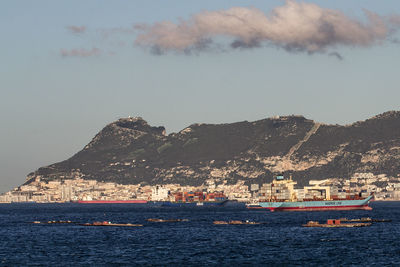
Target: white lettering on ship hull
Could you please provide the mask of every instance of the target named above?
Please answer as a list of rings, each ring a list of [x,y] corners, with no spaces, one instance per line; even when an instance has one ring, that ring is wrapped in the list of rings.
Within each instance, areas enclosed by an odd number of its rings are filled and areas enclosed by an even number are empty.
[[[343,203],[341,202],[325,202],[325,205],[340,205]]]

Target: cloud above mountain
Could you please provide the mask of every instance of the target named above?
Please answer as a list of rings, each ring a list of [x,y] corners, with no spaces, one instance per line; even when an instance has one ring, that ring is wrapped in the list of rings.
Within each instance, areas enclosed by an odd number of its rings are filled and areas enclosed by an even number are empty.
[[[72,25],[70,26],[65,27],[72,33],[77,34],[79,34],[84,33],[86,30],[86,26],[78,26]]]
[[[61,56],[64,57],[79,57],[84,58],[86,57],[97,56],[101,54],[101,50],[95,47],[94,47],[90,49],[78,48],[80,49],[73,49],[67,50],[69,49],[61,49],[60,52]]]
[[[397,30],[399,17],[393,16],[389,18],[380,16],[372,12],[365,10],[365,19],[361,20],[349,17],[340,11],[321,7],[316,4],[292,1],[287,1],[283,6],[277,7],[267,14],[256,8],[238,7],[217,11],[203,11],[193,15],[187,20],[180,19],[177,23],[169,21],[157,22],[151,25],[147,24],[136,25],[136,30],[139,31],[134,44],[150,49],[154,52],[161,54],[171,51],[189,53],[193,51],[200,51],[218,47],[224,49],[246,49],[267,46],[273,46],[285,49],[290,52],[323,53],[330,53],[338,58],[342,57],[336,52],[331,51],[339,46],[366,47],[381,43],[392,33]]]

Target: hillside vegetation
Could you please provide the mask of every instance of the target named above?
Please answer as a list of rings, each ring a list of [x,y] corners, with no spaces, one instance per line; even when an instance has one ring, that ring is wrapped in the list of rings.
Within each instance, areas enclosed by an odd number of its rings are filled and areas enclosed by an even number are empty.
[[[321,179],[337,177],[346,178],[357,172],[383,173],[396,176],[400,173],[400,112],[391,111],[348,126],[318,124],[301,116],[283,116],[251,122],[246,121],[229,124],[194,124],[177,133],[165,135],[165,127],[153,127],[141,118],[123,118],[108,125],[98,133],[86,147],[67,160],[40,168],[27,176],[27,183],[39,175],[43,180],[64,179],[78,177],[128,184],[154,184],[177,183],[188,185],[199,185],[212,178],[216,183],[234,183],[238,180],[244,180],[248,183],[261,183],[271,181],[274,173],[283,172],[292,174],[299,184],[305,184],[311,179]]]

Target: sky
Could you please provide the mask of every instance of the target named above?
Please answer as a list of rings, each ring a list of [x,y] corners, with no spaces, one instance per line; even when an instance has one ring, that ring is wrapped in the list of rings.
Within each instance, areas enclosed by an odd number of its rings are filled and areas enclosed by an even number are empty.
[[[40,167],[67,159],[83,148],[105,125],[122,117],[141,116],[152,126],[165,126],[168,133],[176,132],[194,123],[225,123],[257,120],[277,115],[299,114],[315,121],[332,124],[346,124],[366,119],[389,110],[400,110],[400,33],[400,2],[368,0],[307,1],[203,0],[101,1],[5,0],[0,2],[0,192],[8,191],[24,182],[27,174]]]

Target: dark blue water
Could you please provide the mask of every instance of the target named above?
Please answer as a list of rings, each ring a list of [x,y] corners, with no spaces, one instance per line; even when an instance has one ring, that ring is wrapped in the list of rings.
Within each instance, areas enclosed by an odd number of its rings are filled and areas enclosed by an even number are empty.
[[[373,211],[293,212],[283,212],[253,211],[240,208],[193,208],[189,209],[169,208],[145,208],[127,204],[102,205],[66,204],[0,204],[0,266],[50,265],[55,266],[89,266],[176,265],[302,265],[335,266],[400,265],[400,202],[372,202]],[[300,226],[310,220],[326,221],[326,219],[339,217],[355,218],[366,217],[392,219],[390,223],[375,223],[371,227],[355,228],[305,228]],[[39,225],[31,224],[32,221],[47,221],[50,220],[69,220],[77,222],[109,221],[123,223],[142,223],[144,227],[86,227],[73,224]],[[249,220],[268,223],[260,225],[212,225],[213,220]],[[148,223],[147,218],[189,219],[189,222],[165,223]]]

